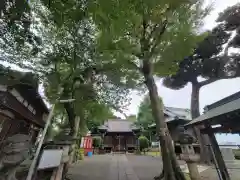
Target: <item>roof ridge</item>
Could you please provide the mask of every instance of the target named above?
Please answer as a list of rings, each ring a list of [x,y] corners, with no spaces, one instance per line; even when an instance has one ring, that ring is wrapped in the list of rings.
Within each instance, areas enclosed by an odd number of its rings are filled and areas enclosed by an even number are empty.
[[[108,119],[108,121],[129,121],[126,119]]]
[[[208,111],[209,110],[213,109],[226,104],[240,98],[240,91],[237,92],[228,96],[226,96],[226,97],[214,102],[214,103],[208,105],[203,108]]]
[[[165,106],[165,108],[180,109],[183,110],[190,110],[190,108],[185,108],[173,107]]]

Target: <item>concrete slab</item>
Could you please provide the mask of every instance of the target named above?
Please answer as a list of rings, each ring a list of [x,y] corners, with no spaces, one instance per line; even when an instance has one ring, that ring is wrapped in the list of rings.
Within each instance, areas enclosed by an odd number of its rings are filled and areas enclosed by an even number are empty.
[[[225,162],[228,163],[234,163],[235,159],[234,154],[232,148],[220,148],[221,152],[222,155]]]
[[[138,177],[134,171],[128,160],[125,155],[121,154],[115,154],[113,155],[104,155],[94,156],[90,158],[85,158],[85,160],[78,163],[72,166],[69,171],[69,178],[71,178],[71,180],[78,180],[82,178],[82,179],[87,180],[97,180],[101,179],[112,180],[139,180]]]
[[[77,163],[70,168],[69,173],[69,178],[72,180],[81,180],[79,179],[86,180],[151,180],[161,172],[162,168],[162,163],[161,158],[151,157],[152,156],[123,155],[119,154],[117,155],[95,155],[89,158],[87,156],[84,160]],[[206,168],[205,166],[199,166],[200,174],[202,178],[201,180],[209,180],[209,179],[213,180],[218,179],[218,175],[214,166]],[[239,180],[240,174],[240,164],[238,160],[237,163],[232,164],[231,168],[228,169],[232,180]],[[182,167],[186,169],[185,162],[179,161]]]
[[[129,163],[133,169],[139,179],[140,180],[153,180],[155,176],[159,175],[161,171],[162,167],[162,163],[161,158],[151,157],[151,156],[133,155],[129,155],[127,156]]]
[[[201,173],[211,167],[209,166],[199,165],[197,166],[198,168],[199,173]],[[189,168],[188,170],[187,164],[182,164],[184,165],[180,165],[180,167],[184,173],[189,173]]]

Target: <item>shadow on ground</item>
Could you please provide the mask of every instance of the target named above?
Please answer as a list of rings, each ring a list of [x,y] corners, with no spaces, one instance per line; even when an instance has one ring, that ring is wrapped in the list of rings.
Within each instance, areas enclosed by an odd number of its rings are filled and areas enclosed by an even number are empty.
[[[162,166],[162,162],[160,158],[158,158],[150,156],[145,156],[127,155],[127,157],[131,166],[133,167],[133,169],[139,178],[139,180],[153,180],[155,176],[159,175],[160,171],[161,173]]]
[[[110,164],[111,161],[109,156],[105,155],[98,155],[90,158],[86,157],[83,161],[79,161],[79,162],[74,164],[69,170],[68,175],[69,179],[74,180],[105,180],[108,173],[109,168]]]

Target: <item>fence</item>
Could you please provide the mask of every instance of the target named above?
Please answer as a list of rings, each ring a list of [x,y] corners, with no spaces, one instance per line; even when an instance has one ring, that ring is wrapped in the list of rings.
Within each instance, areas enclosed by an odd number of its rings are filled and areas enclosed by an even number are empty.
[[[228,172],[231,180],[239,180],[240,174],[240,148],[239,150],[240,145],[219,145],[220,150]],[[208,169],[206,173],[204,173],[205,175],[210,174],[211,174],[211,179],[218,179],[222,180],[221,175],[221,173],[217,163],[216,157],[214,155],[213,157],[213,162],[214,166],[213,167]],[[212,153],[212,155],[214,154],[213,149],[211,145],[208,145]]]

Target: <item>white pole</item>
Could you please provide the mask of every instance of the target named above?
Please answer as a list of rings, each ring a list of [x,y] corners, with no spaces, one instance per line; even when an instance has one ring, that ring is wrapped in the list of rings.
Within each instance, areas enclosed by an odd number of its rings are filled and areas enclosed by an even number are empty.
[[[159,144],[159,155],[160,157],[161,148],[160,141],[158,142]]]
[[[46,121],[46,123],[43,131],[42,136],[39,143],[37,148],[36,153],[33,160],[31,165],[29,169],[28,175],[26,180],[32,180],[32,177],[34,173],[35,168],[37,164],[38,158],[40,154],[41,149],[46,135],[47,131],[53,117],[54,113],[55,106],[57,102],[63,103],[67,102],[71,102],[75,100],[76,99],[63,100],[59,100],[60,97],[64,89],[61,87],[59,90],[58,94],[59,94],[58,100],[57,98],[54,105],[53,103],[53,105]]]
[[[42,136],[39,143],[37,148],[36,153],[33,160],[31,165],[29,169],[28,175],[26,179],[27,180],[32,180],[32,175],[33,177],[34,172],[37,162],[42,146],[44,141],[45,137],[46,134],[52,118],[54,114],[55,105],[55,103],[52,107],[48,117],[43,131]]]
[[[120,135],[119,137],[119,153],[120,151]]]

